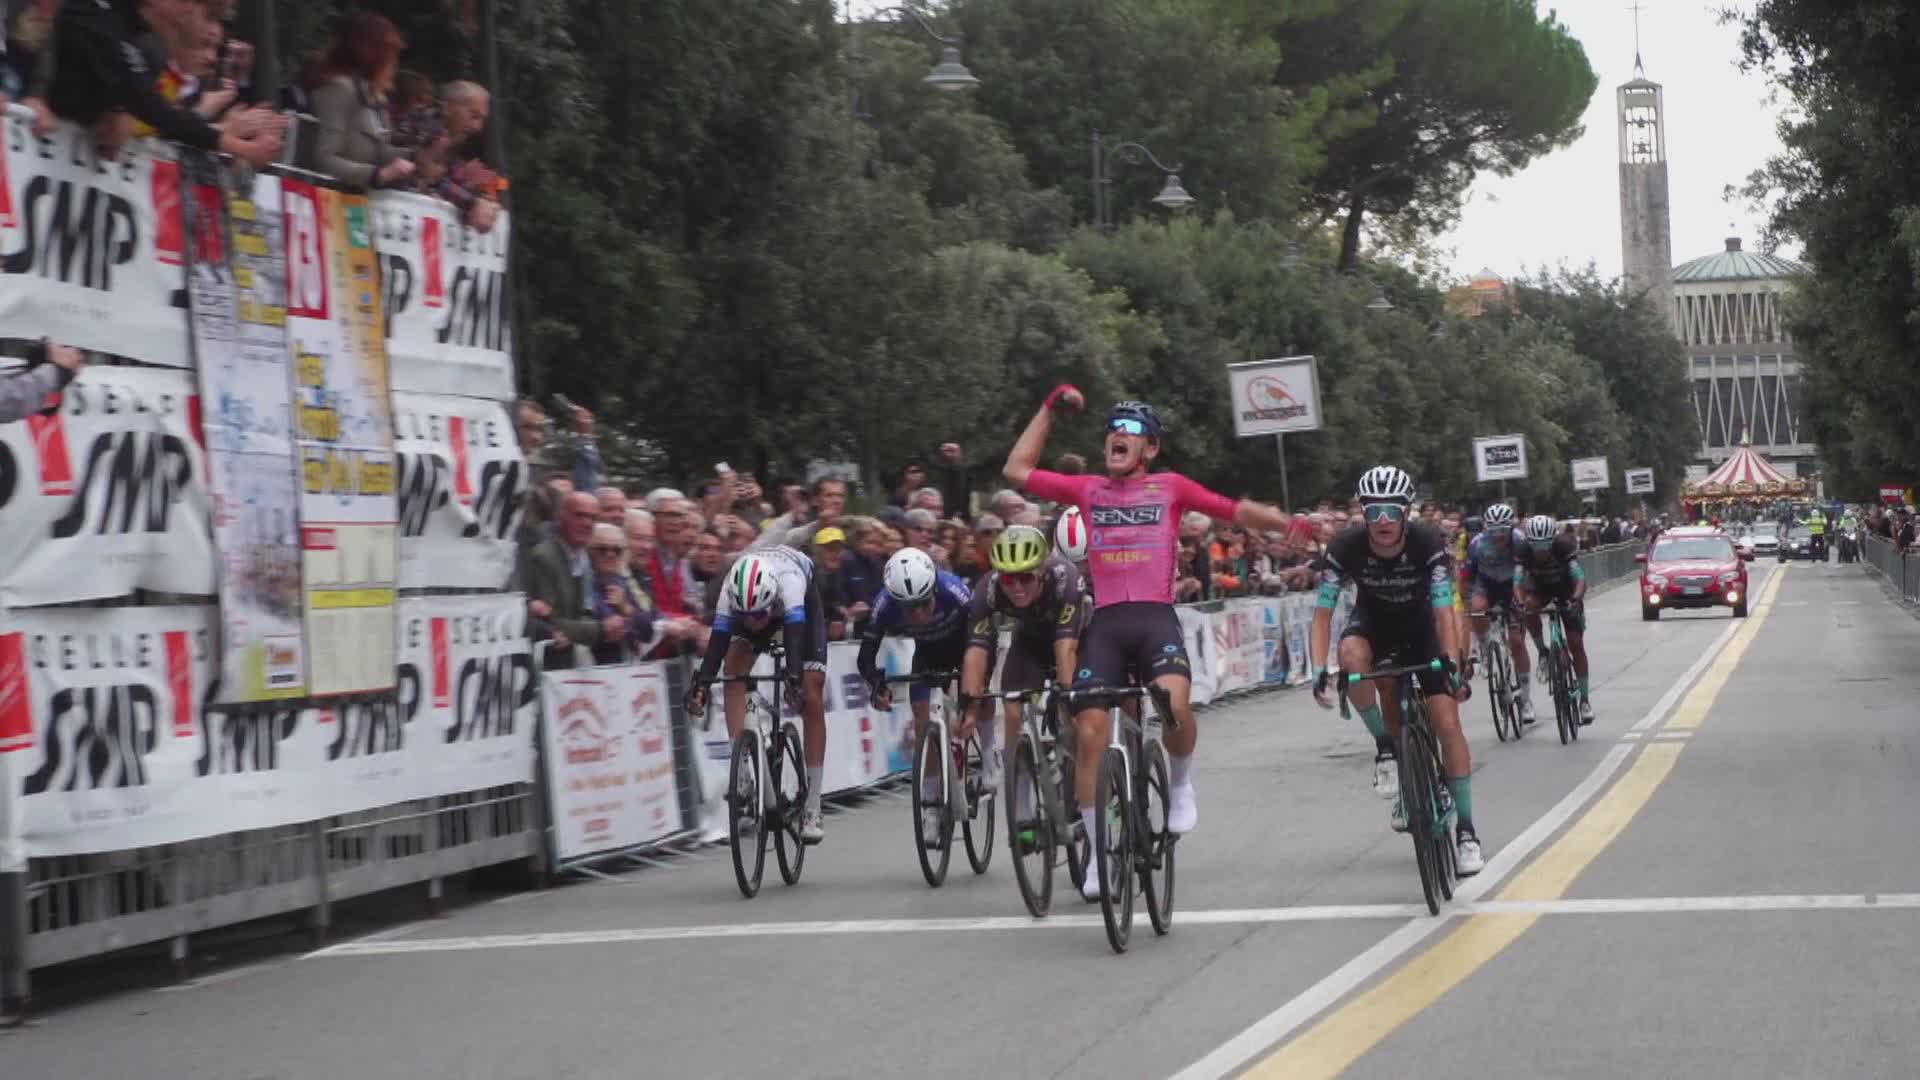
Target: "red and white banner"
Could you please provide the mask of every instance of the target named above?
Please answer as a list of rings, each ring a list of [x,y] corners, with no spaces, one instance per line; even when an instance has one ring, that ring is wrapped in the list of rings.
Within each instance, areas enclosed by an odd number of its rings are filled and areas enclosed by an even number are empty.
[[[300,822],[436,795],[531,781],[538,687],[524,636],[525,597],[426,597],[401,603],[403,653],[397,693],[316,707],[299,703],[209,709],[217,691],[213,652],[218,613],[210,606],[15,611],[0,617],[0,873],[18,868],[26,858],[128,849]]]
[[[500,403],[476,398],[394,392],[393,397],[400,528],[400,584],[402,588],[505,588],[516,557],[516,537],[530,476],[508,410]]]
[[[494,228],[483,234],[464,226],[456,209],[443,201],[419,195],[382,192],[373,196],[374,240],[380,259],[393,388],[412,392],[462,395],[505,401],[514,397],[511,312],[508,291],[509,214],[501,213]]]
[[[77,124],[62,120],[45,140],[32,135],[30,113],[17,107],[6,111],[0,136],[0,325],[8,338],[41,338],[175,368],[190,367],[179,167],[172,148],[157,139],[134,139],[111,161],[99,158],[91,135]]]
[[[0,426],[0,595],[0,606],[19,607],[116,598],[140,589],[198,595],[214,593],[214,564],[206,456],[200,439],[199,402],[190,372],[96,365],[87,368],[63,392],[57,413]]]
[[[687,827],[679,800],[666,666],[660,662],[545,673],[543,680],[543,751],[556,857],[563,861],[634,847],[667,837]]]

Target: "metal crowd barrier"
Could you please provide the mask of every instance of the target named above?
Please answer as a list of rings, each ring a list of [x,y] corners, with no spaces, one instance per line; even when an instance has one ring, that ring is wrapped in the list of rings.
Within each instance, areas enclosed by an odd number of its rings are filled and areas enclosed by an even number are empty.
[[[1870,569],[1898,591],[1903,600],[1909,603],[1920,604],[1920,557],[1902,551],[1891,541],[1876,535],[1868,534],[1864,543],[1864,562]]]

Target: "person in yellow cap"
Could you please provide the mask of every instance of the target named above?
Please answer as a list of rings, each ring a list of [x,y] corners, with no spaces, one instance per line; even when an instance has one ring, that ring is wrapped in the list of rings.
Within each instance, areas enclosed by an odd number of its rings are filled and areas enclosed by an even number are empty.
[[[844,531],[836,526],[828,526],[819,529],[813,536],[812,552],[820,587],[820,594],[826,606],[829,640],[845,640],[848,630],[846,608],[840,581],[842,565],[847,551],[847,538]]]

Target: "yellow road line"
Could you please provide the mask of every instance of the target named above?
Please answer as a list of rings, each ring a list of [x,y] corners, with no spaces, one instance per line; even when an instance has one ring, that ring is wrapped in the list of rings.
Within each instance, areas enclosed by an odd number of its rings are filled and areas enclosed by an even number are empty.
[[[1425,952],[1371,988],[1352,999],[1245,1071],[1247,1077],[1305,1080],[1336,1077],[1405,1022],[1422,1012],[1519,938],[1540,915],[1484,914],[1470,917]],[[1627,772],[1543,854],[1513,878],[1497,898],[1503,900],[1550,900],[1562,897],[1582,872],[1619,836],[1671,773],[1683,749],[1683,743],[1647,744]],[[1698,727],[1770,609],[1784,573],[1775,572],[1746,624],[1684,699],[1670,726]]]

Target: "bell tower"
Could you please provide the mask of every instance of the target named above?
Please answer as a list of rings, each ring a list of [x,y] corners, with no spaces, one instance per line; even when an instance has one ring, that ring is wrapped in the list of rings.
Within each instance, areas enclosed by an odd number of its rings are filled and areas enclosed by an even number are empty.
[[[1636,37],[1635,78],[1617,89],[1621,227],[1624,285],[1633,292],[1645,291],[1679,334],[1672,273],[1671,226],[1662,86],[1646,78],[1637,45],[1639,7],[1635,5]]]

